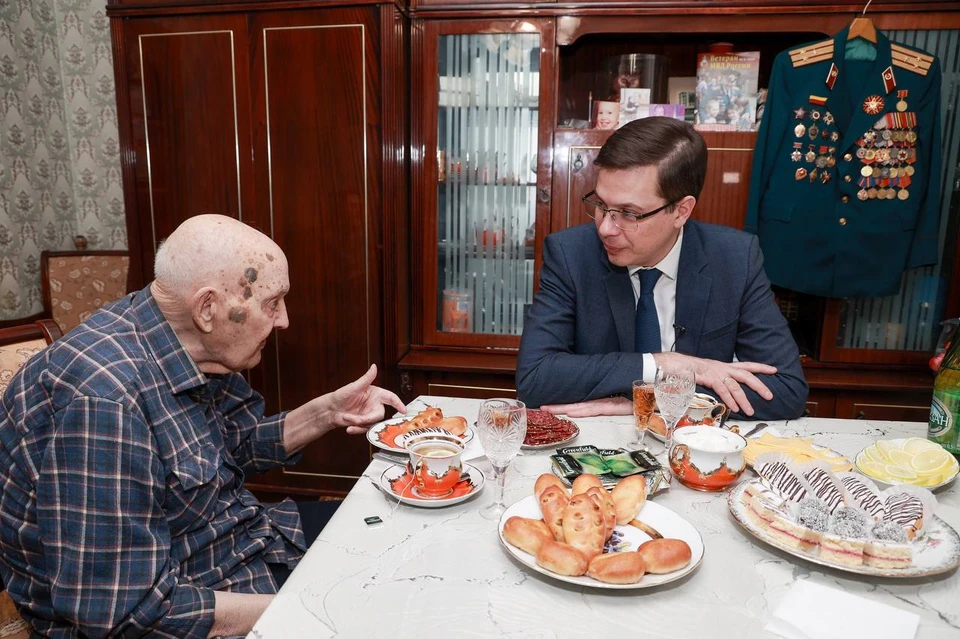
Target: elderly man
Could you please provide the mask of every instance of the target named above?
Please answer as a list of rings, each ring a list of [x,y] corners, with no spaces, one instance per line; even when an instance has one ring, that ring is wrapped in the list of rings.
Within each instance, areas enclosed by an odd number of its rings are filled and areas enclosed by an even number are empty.
[[[24,617],[43,636],[141,636],[198,637],[247,634],[278,588],[271,570],[294,567],[307,546],[296,505],[290,500],[265,508],[243,485],[245,475],[296,461],[299,449],[337,427],[356,434],[384,416],[384,403],[405,411],[397,395],[373,385],[375,366],[357,381],[286,413],[264,418],[264,399],[251,389],[240,372],[257,364],[269,333],[289,325],[284,300],[289,288],[286,258],[278,246],[263,234],[231,218],[207,214],[186,220],[157,252],[154,283],[105,308],[29,362],[12,381],[0,405],[0,575]]]
[[[587,213],[596,221],[556,233],[545,239],[539,288],[524,327],[516,373],[518,394],[527,404],[575,416],[630,413],[630,402],[618,396],[630,393],[632,380],[653,381],[657,366],[670,370],[684,368],[693,371],[698,385],[719,397],[734,411],[759,419],[794,418],[803,412],[808,390],[800,364],[798,350],[769,287],[756,238],[733,229],[696,222],[691,217],[706,175],[707,149],[702,137],[683,121],[654,117],[629,122],[610,137],[594,160],[600,171],[595,189],[583,198]]]

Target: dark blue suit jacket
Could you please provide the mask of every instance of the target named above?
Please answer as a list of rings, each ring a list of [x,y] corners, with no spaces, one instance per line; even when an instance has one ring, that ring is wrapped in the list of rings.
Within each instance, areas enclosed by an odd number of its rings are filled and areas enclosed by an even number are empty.
[[[519,397],[530,406],[576,402],[631,392],[632,381],[643,376],[642,354],[634,352],[635,300],[627,269],[610,264],[592,222],[552,234],[545,239],[539,289],[526,318],[518,360],[516,378]],[[678,271],[675,323],[683,328],[676,341],[676,352],[727,362],[737,359],[774,365],[779,371],[773,376],[759,376],[775,396],[767,402],[749,388],[743,387],[755,411],[754,419],[782,419],[799,417],[804,410],[808,387],[801,369],[798,350],[775,300],[762,266],[763,260],[756,237],[731,228],[690,221],[685,226]]]

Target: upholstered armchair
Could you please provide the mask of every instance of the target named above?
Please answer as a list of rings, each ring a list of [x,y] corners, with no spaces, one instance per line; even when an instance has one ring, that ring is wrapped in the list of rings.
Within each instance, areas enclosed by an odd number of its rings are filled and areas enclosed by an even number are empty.
[[[39,320],[32,323],[0,329],[0,396],[5,391],[14,375],[28,360],[62,335],[59,326],[51,320]]]
[[[125,251],[43,251],[41,257],[43,302],[45,309],[64,333],[79,325],[101,307],[124,296],[128,292],[129,254]]]

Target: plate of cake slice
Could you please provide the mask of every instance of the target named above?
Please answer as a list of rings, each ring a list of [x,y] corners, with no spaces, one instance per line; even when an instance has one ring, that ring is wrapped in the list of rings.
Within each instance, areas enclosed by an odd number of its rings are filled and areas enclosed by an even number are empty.
[[[849,572],[880,577],[912,578],[949,572],[960,565],[960,537],[952,527],[936,515],[936,499],[929,491],[914,487],[894,487],[881,491],[867,478],[852,472],[833,473],[828,464],[815,462],[797,465],[785,455],[769,455],[757,459],[755,467],[760,477],[736,486],[728,495],[728,508],[738,523],[756,538],[805,561]]]

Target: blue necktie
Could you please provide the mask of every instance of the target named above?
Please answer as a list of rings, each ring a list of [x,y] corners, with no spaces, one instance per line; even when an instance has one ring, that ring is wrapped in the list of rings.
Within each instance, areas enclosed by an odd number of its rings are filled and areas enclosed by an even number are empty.
[[[662,272],[655,268],[650,269],[643,269],[637,272],[640,282],[640,294],[636,308],[635,323],[635,352],[644,353],[656,353],[661,352],[661,338],[658,317],[653,294],[654,287]]]

